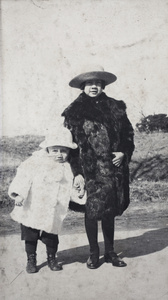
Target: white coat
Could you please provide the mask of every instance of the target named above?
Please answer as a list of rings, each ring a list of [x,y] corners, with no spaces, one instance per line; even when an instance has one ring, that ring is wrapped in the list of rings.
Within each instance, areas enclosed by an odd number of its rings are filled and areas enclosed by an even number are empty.
[[[11,214],[12,219],[26,226],[51,233],[56,234],[60,233],[62,223],[67,213],[73,184],[73,175],[69,162],[61,163],[55,162],[48,155],[46,151],[42,149],[42,150],[34,152],[33,155],[24,162],[18,167],[16,176],[9,187],[9,196],[14,200],[17,194],[24,198],[23,206],[15,206],[15,207]]]

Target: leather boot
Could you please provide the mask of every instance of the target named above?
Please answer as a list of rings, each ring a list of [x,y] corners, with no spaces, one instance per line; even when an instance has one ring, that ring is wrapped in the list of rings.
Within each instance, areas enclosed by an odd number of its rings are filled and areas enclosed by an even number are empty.
[[[58,264],[57,260],[55,256],[55,254],[47,254],[48,267],[53,271],[58,271],[62,270],[62,266]]]
[[[91,269],[97,269],[99,266],[99,253],[91,253],[87,261],[87,263],[86,263],[88,268]]]
[[[36,253],[31,253],[33,254],[27,254],[27,259],[28,257],[26,269],[27,273],[35,273],[37,272],[36,259]]]
[[[116,253],[112,251],[113,252],[105,253],[104,258],[105,262],[108,263],[112,263],[113,266],[118,267],[124,267],[128,265],[116,254]]]

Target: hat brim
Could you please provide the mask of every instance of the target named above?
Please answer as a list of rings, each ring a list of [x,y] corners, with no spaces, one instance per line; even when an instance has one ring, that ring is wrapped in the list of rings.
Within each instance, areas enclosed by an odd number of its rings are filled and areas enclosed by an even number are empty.
[[[108,72],[102,71],[95,71],[91,72],[83,73],[73,78],[69,83],[70,86],[76,88],[81,88],[81,85],[85,82],[89,80],[101,80],[105,82],[105,85],[111,84],[117,80],[117,77],[113,74]]]
[[[46,141],[42,141],[44,142],[40,143],[39,147],[43,148],[44,149],[48,148],[49,147],[57,146],[69,148],[73,149],[77,149],[77,147],[78,147],[76,143],[69,143],[71,144],[65,143],[59,143],[61,144],[57,143],[59,144],[54,143],[56,144],[50,143],[46,143]]]

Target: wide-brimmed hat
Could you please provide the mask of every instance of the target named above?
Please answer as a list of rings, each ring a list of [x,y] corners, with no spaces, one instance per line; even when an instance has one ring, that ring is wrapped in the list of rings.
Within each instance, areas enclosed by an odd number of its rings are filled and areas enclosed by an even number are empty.
[[[85,70],[80,74],[74,77],[69,83],[70,86],[76,88],[81,88],[82,84],[88,80],[95,80],[95,79],[104,81],[105,85],[112,83],[117,80],[117,78],[114,74],[104,71],[104,68],[101,66],[88,66],[90,67],[85,67]]]
[[[55,134],[50,135],[46,136],[45,140],[39,145],[41,148],[45,148],[53,146],[61,146],[73,149],[76,149],[78,147],[76,143],[74,143],[72,139],[72,135],[70,131],[67,128],[63,127],[64,128],[59,128],[59,131]]]

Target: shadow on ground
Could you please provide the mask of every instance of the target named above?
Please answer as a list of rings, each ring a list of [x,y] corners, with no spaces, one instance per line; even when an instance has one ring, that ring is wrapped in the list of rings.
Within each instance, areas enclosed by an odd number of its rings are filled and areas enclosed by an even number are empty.
[[[142,256],[154,253],[162,250],[168,246],[168,227],[164,227],[166,228],[162,228],[145,232],[143,235],[117,240],[115,242],[115,251],[122,254],[119,256],[123,258],[126,257],[130,258]],[[58,260],[64,264],[69,264],[77,262],[86,263],[89,253],[89,245],[79,247],[58,252]],[[100,255],[104,255],[104,243],[100,241],[99,245],[100,249]],[[100,260],[100,266],[104,262],[102,257]]]

